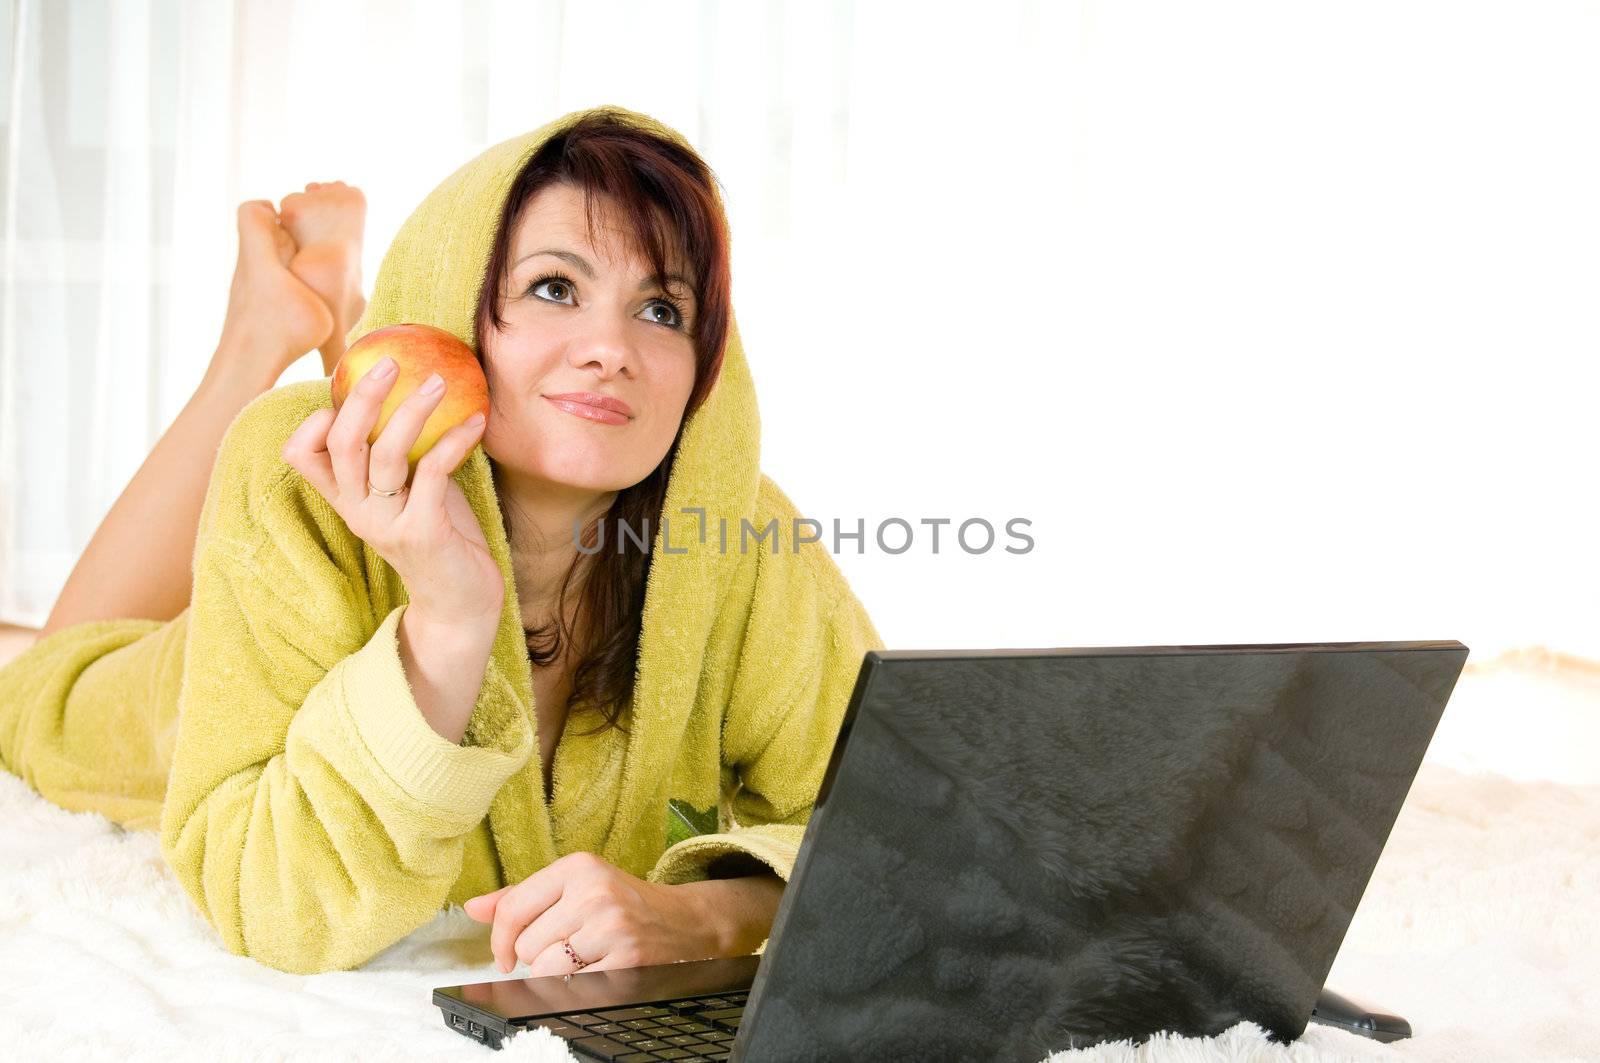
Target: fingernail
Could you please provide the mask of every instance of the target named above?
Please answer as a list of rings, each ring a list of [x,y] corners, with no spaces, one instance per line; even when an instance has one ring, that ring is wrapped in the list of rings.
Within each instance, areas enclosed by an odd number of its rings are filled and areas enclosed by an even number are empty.
[[[396,369],[396,363],[392,357],[385,357],[375,366],[371,372],[372,379],[381,379],[390,375]]]
[[[443,388],[444,384],[441,374],[435,373],[429,377],[420,390],[422,394],[430,396],[439,393]]]
[[[480,412],[473,415],[465,422],[465,426],[474,429],[483,425],[485,419],[484,414]]]

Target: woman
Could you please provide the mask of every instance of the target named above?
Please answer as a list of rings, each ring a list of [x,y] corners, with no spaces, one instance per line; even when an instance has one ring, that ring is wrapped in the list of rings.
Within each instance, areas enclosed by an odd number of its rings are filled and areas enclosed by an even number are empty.
[[[388,383],[364,379],[335,417],[326,379],[278,387],[249,402],[226,430],[207,486],[193,558],[193,601],[173,620],[92,619],[54,630],[0,672],[0,761],[52,800],[139,826],[159,825],[162,853],[229,949],[291,972],[357,966],[455,902],[491,926],[490,951],[502,971],[526,961],[533,976],[745,953],[764,945],[864,652],[882,643],[827,552],[795,535],[796,510],[759,468],[755,398],[728,300],[726,220],[709,171],[679,134],[636,112],[603,108],[577,113],[487,150],[441,183],[401,227],[351,339],[398,321],[432,324],[473,343],[491,388],[487,429],[453,428],[422,459],[409,485],[404,455],[436,398],[411,395],[374,445],[365,442]],[[594,414],[594,394],[626,404],[623,422]],[[602,550],[579,550],[574,520]]]

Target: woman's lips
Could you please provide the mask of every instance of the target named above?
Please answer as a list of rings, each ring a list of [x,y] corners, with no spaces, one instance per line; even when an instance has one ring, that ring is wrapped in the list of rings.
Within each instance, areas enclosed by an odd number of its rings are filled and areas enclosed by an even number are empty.
[[[630,421],[631,409],[624,403],[616,399],[591,393],[568,393],[543,396],[555,406],[573,415],[603,424],[624,425]]]

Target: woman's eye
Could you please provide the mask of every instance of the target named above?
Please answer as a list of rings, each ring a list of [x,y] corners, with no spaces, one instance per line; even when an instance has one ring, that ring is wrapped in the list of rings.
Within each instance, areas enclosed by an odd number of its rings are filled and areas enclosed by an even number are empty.
[[[658,300],[646,309],[652,313],[658,310],[667,310],[671,315],[671,321],[658,321],[658,323],[669,325],[676,328],[681,328],[683,323],[681,309],[669,300]]]
[[[526,289],[527,293],[535,295],[542,299],[568,305],[565,296],[570,296],[572,289],[571,283],[567,278],[557,275],[539,277],[531,282]],[[679,330],[684,329],[684,312],[682,306],[671,298],[657,298],[646,309],[655,323]],[[670,315],[670,320],[662,320],[654,315],[661,310],[666,310]],[[541,288],[551,291],[557,298],[538,294]]]
[[[544,277],[533,281],[529,286],[528,291],[535,294],[540,287],[548,286],[552,287],[563,293],[570,294],[570,283],[564,279],[557,277]],[[557,298],[549,301],[562,302],[566,300]]]

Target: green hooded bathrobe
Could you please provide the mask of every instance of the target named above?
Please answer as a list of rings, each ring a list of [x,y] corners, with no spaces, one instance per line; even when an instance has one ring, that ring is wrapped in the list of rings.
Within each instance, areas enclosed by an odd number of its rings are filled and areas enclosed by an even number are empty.
[[[797,510],[759,467],[759,421],[750,372],[734,325],[716,388],[686,424],[666,495],[667,541],[655,526],[633,702],[619,730],[584,737],[596,718],[574,712],[554,753],[552,802],[545,801],[530,669],[502,513],[481,445],[455,474],[504,573],[505,605],[470,724],[459,746],[439,736],[419,713],[398,654],[397,629],[409,596],[397,573],[350,530],[326,501],[280,454],[289,434],[315,410],[332,405],[328,379],[281,386],[253,400],[228,427],[211,474],[194,551],[192,604],[171,622],[134,619],[85,622],[48,635],[0,670],[0,764],[62,808],[100,813],[131,829],[158,829],[163,855],[229,950],[287,972],[310,973],[355,967],[430,920],[442,908],[520,881],[567,852],[589,851],[653,883],[703,880],[718,857],[744,853],[788,880],[864,652],[883,643],[826,549],[796,533]],[[472,343],[474,311],[499,213],[520,166],[577,113],[488,149],[443,181],[407,220],[384,258],[367,312],[349,339],[397,322],[430,323]],[[677,133],[634,111],[604,109],[686,144]]]

